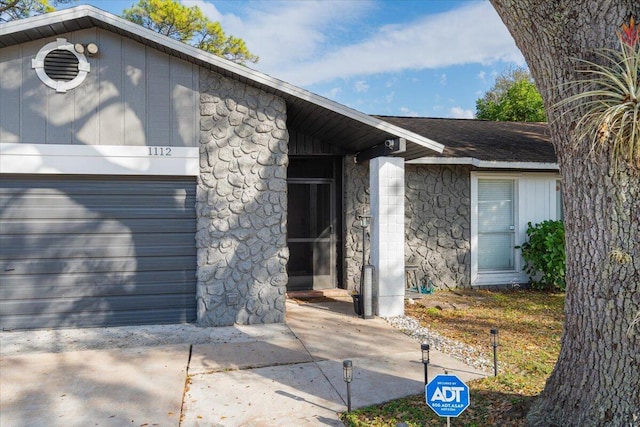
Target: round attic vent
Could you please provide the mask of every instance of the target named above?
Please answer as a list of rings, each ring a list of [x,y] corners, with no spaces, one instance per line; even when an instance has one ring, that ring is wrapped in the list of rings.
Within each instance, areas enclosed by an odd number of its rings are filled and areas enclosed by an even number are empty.
[[[40,50],[32,61],[32,66],[43,83],[59,92],[63,93],[80,85],[84,80],[90,70],[90,66],[84,54],[78,52],[74,49],[74,45],[68,42],[63,37],[53,42],[49,43],[42,48]]]
[[[47,54],[44,60],[44,71],[47,75],[47,76],[53,80],[62,81],[70,81],[77,77],[79,72],[78,68],[79,62],[78,58],[71,51],[60,49],[56,49]]]

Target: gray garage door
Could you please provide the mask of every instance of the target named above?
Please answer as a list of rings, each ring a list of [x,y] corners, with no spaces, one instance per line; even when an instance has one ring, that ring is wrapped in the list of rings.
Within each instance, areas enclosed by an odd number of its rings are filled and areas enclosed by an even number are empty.
[[[196,256],[195,239],[195,179],[174,179],[91,177],[76,178],[55,176],[36,177],[2,176],[0,180],[0,325],[3,330],[60,327],[83,327],[193,322],[196,316],[195,283]]]

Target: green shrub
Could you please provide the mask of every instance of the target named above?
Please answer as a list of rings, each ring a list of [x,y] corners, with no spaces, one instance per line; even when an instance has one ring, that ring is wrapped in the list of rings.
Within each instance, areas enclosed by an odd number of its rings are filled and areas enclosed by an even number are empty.
[[[524,269],[530,277],[532,287],[539,290],[560,291],[565,291],[565,237],[563,221],[546,220],[533,226],[529,221],[527,231],[528,241],[518,247],[522,250],[522,256],[526,263]]]

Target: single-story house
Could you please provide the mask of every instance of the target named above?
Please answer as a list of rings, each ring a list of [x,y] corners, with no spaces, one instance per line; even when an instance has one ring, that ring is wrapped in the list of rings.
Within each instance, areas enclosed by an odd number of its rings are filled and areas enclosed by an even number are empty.
[[[4,329],[123,325],[193,322],[203,326],[284,322],[286,292],[295,289],[358,288],[363,246],[359,215],[371,215],[367,250],[374,271],[375,312],[383,317],[403,314],[406,264],[416,265],[418,280],[431,279],[437,287],[464,287],[527,282],[515,245],[523,241],[526,222],[561,217],[560,189],[555,156],[544,125],[374,116],[367,115],[282,81],[183,44],[91,6],[81,6],[0,25],[0,326]]]

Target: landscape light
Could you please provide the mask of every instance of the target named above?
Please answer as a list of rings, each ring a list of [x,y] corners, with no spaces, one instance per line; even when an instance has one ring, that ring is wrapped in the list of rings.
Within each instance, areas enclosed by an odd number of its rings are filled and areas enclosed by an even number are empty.
[[[499,338],[498,329],[494,328],[490,330],[491,336],[491,340],[493,349],[494,363],[494,376],[497,376],[498,369],[497,358],[497,348],[499,344]]]
[[[422,362],[424,366],[424,380],[425,386],[428,382],[428,366],[430,362],[430,345],[426,343],[421,343]]]
[[[347,404],[348,412],[351,412],[351,389],[350,385],[352,381],[353,377],[353,369],[351,360],[343,360],[343,378],[347,385]]]

